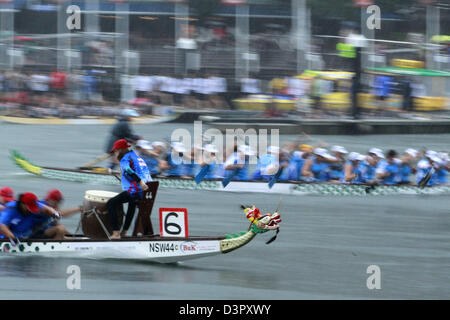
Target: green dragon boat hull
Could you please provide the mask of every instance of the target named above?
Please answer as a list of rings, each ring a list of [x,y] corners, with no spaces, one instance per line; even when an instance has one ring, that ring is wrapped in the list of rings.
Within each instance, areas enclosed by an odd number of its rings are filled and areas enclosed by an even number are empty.
[[[386,185],[372,186],[352,184],[320,183],[296,183],[280,181],[270,189],[267,182],[255,181],[232,181],[224,188],[220,180],[205,180],[198,184],[192,179],[162,178],[157,178],[160,188],[171,188],[178,189],[238,192],[283,194],[304,195],[350,196],[385,195],[412,195],[425,194],[429,195],[450,194],[450,185],[445,185],[421,188],[413,185]],[[120,186],[120,181],[112,174],[83,170],[43,167],[35,165],[24,158],[16,151],[12,151],[11,154],[13,162],[27,172],[40,176],[44,178],[86,183],[104,185],[115,185]]]

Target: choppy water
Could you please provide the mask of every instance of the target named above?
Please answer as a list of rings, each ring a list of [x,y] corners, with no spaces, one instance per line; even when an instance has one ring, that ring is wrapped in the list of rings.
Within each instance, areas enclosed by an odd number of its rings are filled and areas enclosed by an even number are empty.
[[[318,196],[283,196],[281,211],[283,222],[278,239],[270,245],[263,244],[271,235],[262,235],[247,246],[228,254],[168,265],[120,260],[86,260],[32,257],[0,257],[0,299],[255,299],[394,299],[450,299],[450,223],[449,196],[322,197]],[[0,184],[12,186],[16,191],[32,191],[42,197],[47,189],[56,187],[62,190],[66,198],[65,207],[81,204],[86,189],[116,190],[114,186],[104,187],[61,181],[46,180],[24,173],[9,160],[8,150],[14,147],[35,163],[50,166],[76,167],[102,154],[111,126],[39,126],[13,125],[1,123],[0,128]],[[189,226],[191,235],[216,235],[246,230],[247,222],[237,206],[241,203],[253,203],[266,210],[275,210],[280,196],[255,194],[231,194],[214,192],[161,189],[154,207],[187,207],[189,214]],[[331,144],[340,144],[355,151],[364,152],[371,146],[391,148],[421,147],[425,146],[438,150],[449,150],[450,135],[419,135],[393,136],[333,136],[313,137]],[[149,140],[160,139],[169,135],[179,124],[161,124],[135,126],[135,130]],[[66,268],[72,264],[81,267],[81,290],[68,290],[66,286]],[[369,265],[378,265],[381,271],[381,290],[369,290],[365,284],[369,276],[366,272]],[[70,231],[75,231],[79,217],[74,216],[64,221]],[[152,221],[158,223],[155,212]]]

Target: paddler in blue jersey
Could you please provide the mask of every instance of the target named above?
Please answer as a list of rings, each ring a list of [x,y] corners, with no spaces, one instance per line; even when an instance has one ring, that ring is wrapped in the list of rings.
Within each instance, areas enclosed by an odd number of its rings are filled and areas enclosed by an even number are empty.
[[[198,166],[197,174],[195,176],[199,181],[205,179],[216,179],[221,178],[221,164],[219,164],[217,158],[218,150],[216,146],[212,144],[207,144],[203,149],[203,156],[200,160]]]
[[[432,176],[426,184],[427,186],[431,186],[438,185],[442,183],[446,183],[446,178],[447,172],[446,167],[444,161],[440,158],[438,152],[431,150],[425,152],[424,158],[419,161],[417,165],[417,172],[416,176],[418,185],[429,173]]]
[[[248,170],[250,161],[250,157],[255,155],[249,146],[243,145],[238,146],[236,145],[231,154],[227,158],[223,166],[225,170],[224,179],[231,180],[249,180],[249,174]]]
[[[32,233],[35,225],[35,219],[36,215],[41,214],[49,216],[58,219],[62,216],[57,211],[50,207],[43,204],[39,203],[37,196],[32,193],[27,192],[19,195],[17,201],[9,202],[4,209],[0,218],[0,237],[10,239],[13,244],[17,244],[17,239],[29,237]]]
[[[293,151],[287,168],[287,180],[296,181],[300,180],[301,176],[301,171],[306,160],[310,156],[312,151],[313,151],[313,147],[302,143],[299,147],[300,150]]]
[[[170,177],[176,177],[186,179],[190,178],[186,174],[186,169],[187,163],[191,163],[191,159],[187,153],[187,151],[185,147],[182,143],[178,142],[173,142],[171,151],[167,153],[166,158],[168,169],[164,173],[165,176]]]
[[[317,148],[313,150],[313,155],[306,160],[305,164],[302,169],[302,180],[309,182],[322,182],[327,181],[331,179],[331,171],[329,163],[335,159],[326,149],[322,148]]]
[[[441,160],[439,168],[437,171],[437,175],[438,183],[441,184],[447,184],[447,179],[448,171],[450,168],[450,159],[448,154],[442,152],[438,154],[440,159]]]
[[[41,213],[33,216],[34,220],[33,234],[29,238],[36,239],[55,239],[60,240],[65,239],[65,235],[69,233],[63,224],[58,221],[53,220],[47,215]],[[80,212],[83,208],[81,206],[68,209],[60,210],[60,207],[64,200],[63,194],[57,189],[50,189],[47,193],[44,200],[40,200],[39,203],[42,205],[47,206],[52,208],[60,213],[61,217],[65,217],[72,214]]]
[[[262,180],[269,181],[277,172],[280,166],[279,157],[279,151],[280,153],[279,147],[275,146],[271,146],[267,149],[267,153],[260,158],[258,162],[257,167],[253,175],[253,180]]]
[[[416,159],[419,153],[416,149],[409,148],[405,150],[404,155],[400,158],[399,169],[399,173],[400,179],[399,184],[413,184],[410,180],[411,175],[415,173],[416,169],[413,167],[413,163]]]
[[[368,153],[368,155],[364,160],[360,162],[359,166],[361,171],[362,179],[364,183],[373,184],[377,182],[376,171],[377,167],[383,163],[385,158],[383,153],[381,149],[377,148],[371,148]]]
[[[351,152],[348,157],[348,161],[345,163],[344,170],[344,177],[340,179],[342,183],[348,183],[359,184],[364,182],[361,169],[360,164],[361,161],[365,160],[365,156],[359,153],[355,152]]]
[[[109,221],[111,225],[113,232],[110,239],[120,239],[121,235],[125,236],[132,221],[135,211],[137,202],[142,199],[143,191],[149,190],[146,183],[152,180],[149,170],[144,160],[135,153],[129,149],[131,147],[125,139],[120,139],[115,142],[111,150],[120,162],[121,177],[121,181],[123,192],[108,200],[107,204]],[[123,227],[121,234],[120,231],[117,209],[125,203],[128,203],[128,207],[125,221]]]
[[[161,155],[165,145],[161,142],[155,142],[151,144],[145,140],[138,140],[135,147],[138,156],[142,158],[146,163],[152,177],[157,176],[163,170],[167,168],[167,165],[165,165],[165,161],[158,158],[161,156]]]
[[[386,155],[386,161],[377,168],[376,171],[377,178],[379,179],[381,184],[390,185],[398,184],[400,180],[400,176],[399,161],[400,160],[396,159],[397,153],[395,150],[389,150]]]
[[[331,179],[332,180],[340,180],[344,179],[344,167],[346,162],[345,157],[348,153],[348,152],[344,147],[337,145],[336,145],[331,148],[332,156],[337,160],[334,160],[330,161]]]

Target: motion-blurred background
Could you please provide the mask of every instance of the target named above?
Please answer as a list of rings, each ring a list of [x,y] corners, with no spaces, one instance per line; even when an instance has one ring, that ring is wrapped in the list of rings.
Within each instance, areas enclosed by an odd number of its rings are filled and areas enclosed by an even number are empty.
[[[154,113],[153,106],[183,107],[193,109],[240,109],[260,111],[270,117],[346,117],[361,114],[368,117],[397,115],[404,112],[432,112],[434,116],[446,116],[450,94],[450,6],[447,1],[429,0],[210,0],[100,0],[78,1],[54,0],[0,0],[0,98],[3,112],[10,115],[33,117],[67,117],[115,115],[119,106],[134,104],[142,113]],[[74,5],[80,9],[80,26],[70,31],[69,24],[76,25],[73,15],[78,11],[67,10]],[[363,35],[366,39],[355,46],[353,35]]]

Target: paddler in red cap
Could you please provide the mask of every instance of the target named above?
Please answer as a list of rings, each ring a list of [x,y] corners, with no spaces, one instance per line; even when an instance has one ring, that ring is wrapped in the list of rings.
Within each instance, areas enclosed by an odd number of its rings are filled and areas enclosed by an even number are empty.
[[[144,160],[133,151],[129,149],[131,147],[125,139],[120,139],[115,142],[111,150],[120,162],[121,177],[121,181],[123,192],[108,200],[107,204],[109,221],[112,227],[113,232],[110,239],[119,239],[123,236],[125,236],[134,216],[137,202],[143,197],[143,192],[148,189],[147,182],[152,181],[149,170]],[[128,203],[128,207],[125,221],[121,233],[118,218],[118,208],[124,204],[122,203]]]
[[[33,229],[33,233],[29,238],[38,239],[44,239],[48,238],[61,240],[65,238],[65,235],[69,233],[67,229],[59,222],[51,219],[48,215],[43,214],[39,214],[34,216],[34,220],[35,225]],[[39,203],[52,208],[60,213],[61,217],[67,216],[81,211],[81,206],[63,210],[60,210],[60,206],[64,200],[63,194],[57,189],[49,189],[46,195],[45,200],[40,200]]]
[[[0,214],[3,209],[4,209],[6,204],[10,202],[14,201],[14,190],[8,187],[2,187],[0,190]]]
[[[60,215],[55,209],[39,203],[37,196],[35,194],[27,192],[19,195],[17,201],[13,201],[7,204],[5,209],[4,209],[0,218],[0,232],[2,236],[10,239],[14,245],[16,239],[29,237],[33,230],[35,216],[39,214],[47,215],[59,219]]]

